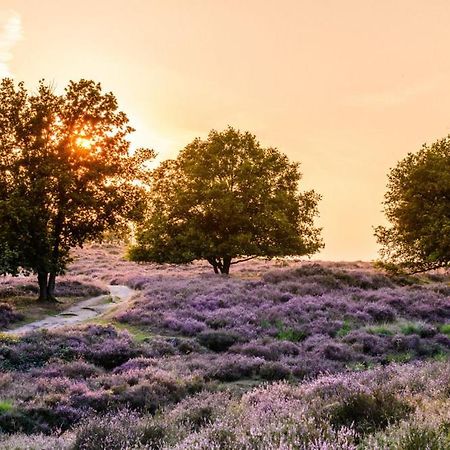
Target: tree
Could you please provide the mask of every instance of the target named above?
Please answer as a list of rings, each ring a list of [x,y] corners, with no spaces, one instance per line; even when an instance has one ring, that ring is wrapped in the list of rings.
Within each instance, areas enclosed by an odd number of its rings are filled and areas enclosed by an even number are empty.
[[[414,273],[422,272],[433,269],[449,267],[450,263],[450,136],[434,143],[430,146],[424,145],[420,151],[414,154],[410,153],[389,173],[388,189],[385,195],[384,210],[390,226],[380,226],[375,229],[375,235],[382,248],[380,252],[384,263],[391,267]]]
[[[137,232],[137,245],[130,249],[129,254],[132,260],[177,263],[186,263],[198,259],[206,259],[217,273],[229,274],[230,265],[259,256],[270,257],[290,255],[309,255],[321,249],[320,229],[313,226],[320,196],[313,191],[300,193],[297,186],[301,176],[298,163],[291,163],[286,156],[274,148],[263,148],[251,133],[243,133],[230,127],[222,132],[212,130],[206,140],[196,139],[182,150],[176,159],[163,162],[153,173],[148,216]]]
[[[11,79],[3,79],[0,85],[0,273],[16,274],[20,271],[37,273],[40,290],[39,300],[55,300],[55,278],[63,272],[69,259],[69,250],[87,241],[100,238],[103,232],[138,214],[142,195],[142,188],[136,183],[136,179],[147,179],[146,160],[154,156],[151,150],[141,149],[131,156],[127,136],[132,130],[125,114],[119,111],[116,99],[112,93],[103,93],[100,84],[85,80],[69,83],[63,95],[56,95],[51,87],[41,81],[35,94],[29,94],[21,82],[17,87]]]

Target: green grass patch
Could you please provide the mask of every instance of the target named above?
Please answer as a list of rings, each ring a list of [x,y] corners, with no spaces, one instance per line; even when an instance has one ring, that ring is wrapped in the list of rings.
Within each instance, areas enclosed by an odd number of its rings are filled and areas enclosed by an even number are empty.
[[[450,357],[449,353],[442,350],[441,350],[432,356],[433,361],[434,360],[440,362],[445,362],[449,361],[449,357]]]
[[[450,336],[450,323],[445,323],[447,324],[444,324],[439,327],[439,331],[442,333],[447,335]]]
[[[112,325],[119,330],[125,330],[129,332],[137,342],[142,342],[150,338],[155,337],[155,334],[153,334],[144,328],[139,326],[121,323],[115,321],[110,319],[97,318],[88,322],[91,323],[95,323],[101,325]]]
[[[406,323],[400,326],[400,330],[402,334],[407,335],[417,334],[420,335],[422,331],[423,327],[423,325],[419,323],[409,322]]]
[[[351,323],[349,321],[345,320],[341,328],[337,331],[336,336],[339,337],[343,337],[347,335],[352,329],[353,328]]]
[[[371,326],[366,328],[366,331],[371,334],[374,334],[386,336],[392,336],[397,333],[396,332],[396,328],[394,324],[380,324],[382,325],[377,325]]]
[[[12,410],[14,407],[11,401],[5,400],[0,400],[0,413],[6,413]]]
[[[414,355],[410,352],[402,352],[400,353],[388,354],[386,358],[388,362],[393,363],[406,363],[412,360],[413,356]]]
[[[277,333],[275,336],[276,339],[285,341],[298,342],[303,341],[307,337],[307,333],[300,329],[287,328],[281,320],[276,320],[275,322],[271,322],[266,319],[260,321],[260,326],[264,329],[268,329],[273,327],[277,329]]]
[[[280,329],[276,337],[277,339],[286,341],[297,342],[304,340],[307,336],[305,332],[301,330],[297,330],[289,328],[285,328],[281,330]]]
[[[370,362],[354,362],[346,365],[346,368],[352,372],[357,371],[362,371],[374,368],[376,366],[374,363]]]

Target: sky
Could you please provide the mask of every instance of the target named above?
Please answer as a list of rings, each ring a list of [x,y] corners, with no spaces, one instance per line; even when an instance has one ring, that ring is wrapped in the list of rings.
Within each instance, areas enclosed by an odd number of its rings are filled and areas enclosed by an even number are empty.
[[[326,260],[376,260],[378,250],[372,227],[384,223],[382,204],[389,169],[407,154],[450,133],[450,3],[446,0],[129,0],[0,0],[0,77],[11,77],[34,90],[39,79],[45,79],[61,91],[69,80],[84,78],[100,81],[104,89],[113,92],[135,129],[132,145],[155,148],[160,160],[173,157],[195,137],[206,137],[210,129],[224,129],[229,125],[254,133],[263,145],[276,147],[301,164],[303,175],[300,189],[314,189],[322,195],[318,223],[322,228],[326,248],[316,257]]]

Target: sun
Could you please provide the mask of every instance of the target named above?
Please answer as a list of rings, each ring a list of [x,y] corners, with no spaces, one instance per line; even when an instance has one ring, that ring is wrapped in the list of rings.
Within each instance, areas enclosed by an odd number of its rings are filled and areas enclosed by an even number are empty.
[[[78,147],[87,150],[91,150],[94,145],[94,141],[92,138],[84,136],[80,136],[76,138],[75,142],[77,146]]]

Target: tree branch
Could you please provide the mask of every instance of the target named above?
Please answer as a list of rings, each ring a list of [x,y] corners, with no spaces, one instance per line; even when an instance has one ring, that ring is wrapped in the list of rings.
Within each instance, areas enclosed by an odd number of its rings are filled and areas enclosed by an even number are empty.
[[[247,261],[257,258],[257,256],[253,256],[239,260],[231,262],[231,265],[236,264],[238,263]]]

